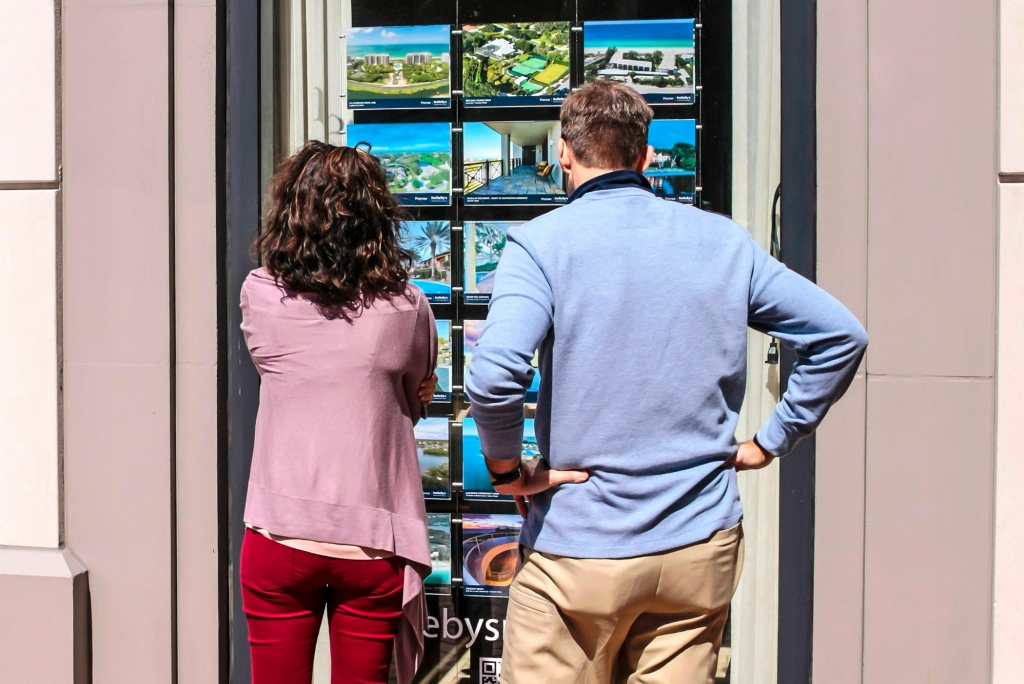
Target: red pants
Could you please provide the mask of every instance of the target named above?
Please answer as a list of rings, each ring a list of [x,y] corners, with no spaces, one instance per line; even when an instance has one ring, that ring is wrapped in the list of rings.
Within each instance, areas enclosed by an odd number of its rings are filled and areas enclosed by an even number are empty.
[[[331,684],[378,684],[387,682],[395,636],[402,618],[404,566],[398,557],[378,560],[342,560],[293,549],[247,529],[242,549],[240,568],[243,608],[247,618],[251,651],[253,684],[311,684],[316,643],[325,606],[329,617],[332,669]]]

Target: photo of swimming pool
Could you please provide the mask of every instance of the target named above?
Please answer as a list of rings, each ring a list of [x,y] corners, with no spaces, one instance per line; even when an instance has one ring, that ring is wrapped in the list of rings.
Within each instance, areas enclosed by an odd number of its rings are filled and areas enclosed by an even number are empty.
[[[432,569],[431,574],[424,580],[425,594],[442,595],[451,595],[451,522],[452,516],[448,514],[437,514],[427,513],[427,527]]]

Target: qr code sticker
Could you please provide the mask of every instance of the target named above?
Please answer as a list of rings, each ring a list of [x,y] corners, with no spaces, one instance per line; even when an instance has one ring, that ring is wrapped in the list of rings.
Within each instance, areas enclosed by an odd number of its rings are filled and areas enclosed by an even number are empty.
[[[481,657],[479,660],[480,684],[500,684],[501,666],[501,658],[495,658]]]

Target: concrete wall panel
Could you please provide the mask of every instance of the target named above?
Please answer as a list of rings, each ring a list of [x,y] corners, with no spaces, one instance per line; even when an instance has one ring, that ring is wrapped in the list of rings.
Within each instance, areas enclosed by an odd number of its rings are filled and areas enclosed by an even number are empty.
[[[219,672],[218,463],[217,328],[216,99],[216,4],[207,0],[175,0],[175,195],[176,419],[179,683],[200,684],[217,681]]]
[[[0,292],[5,293],[0,302],[0,374],[0,544],[24,546],[56,547],[59,543],[58,428],[57,270],[56,225],[57,191],[0,191]]]
[[[0,181],[53,181],[56,177],[56,46],[55,3],[51,0],[0,0],[0,121]]]
[[[994,366],[995,295],[995,189],[993,178],[996,168],[996,1],[939,0],[925,4],[912,0],[894,0],[870,4],[869,33],[870,142],[868,308],[873,343],[867,369],[874,374],[991,377]]]
[[[817,104],[818,109],[817,154],[818,201],[817,212],[817,282],[851,309],[864,324],[867,320],[868,127],[867,0],[818,0]]]
[[[816,472],[813,681],[817,684],[860,684],[862,672],[865,446],[865,376],[861,374],[856,377],[844,398],[833,408],[817,433]]]
[[[87,599],[87,581],[84,567],[68,551],[0,548],[0,605],[3,609],[0,624],[0,684],[86,684],[88,671],[86,603]]]
[[[170,310],[168,6],[165,2],[65,0],[63,14],[64,98],[65,374],[66,541],[91,571],[93,674],[96,682],[169,682],[171,678],[171,425]]]
[[[1003,184],[1000,188],[1001,229],[1000,234],[1000,265],[998,415],[994,587],[993,684],[1019,684],[1024,678],[1024,585],[1021,581],[1024,555],[1024,460],[1021,456],[1024,443],[1024,371],[1024,284],[1024,183]]]
[[[1000,171],[1006,173],[1024,173],[1024,38],[1024,0],[1000,0],[1000,10],[999,97],[1000,119]]]
[[[867,378],[867,440],[864,683],[887,684],[894,682],[927,682],[931,684],[982,684],[988,681],[991,608],[993,388],[991,380]]]

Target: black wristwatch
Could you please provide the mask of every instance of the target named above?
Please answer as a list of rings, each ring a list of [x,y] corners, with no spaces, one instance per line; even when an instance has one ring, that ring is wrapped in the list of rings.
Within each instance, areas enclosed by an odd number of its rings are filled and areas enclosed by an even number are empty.
[[[521,464],[514,469],[506,473],[497,474],[487,468],[491,481],[492,485],[499,486],[513,483],[520,479],[522,475],[522,468]]]

